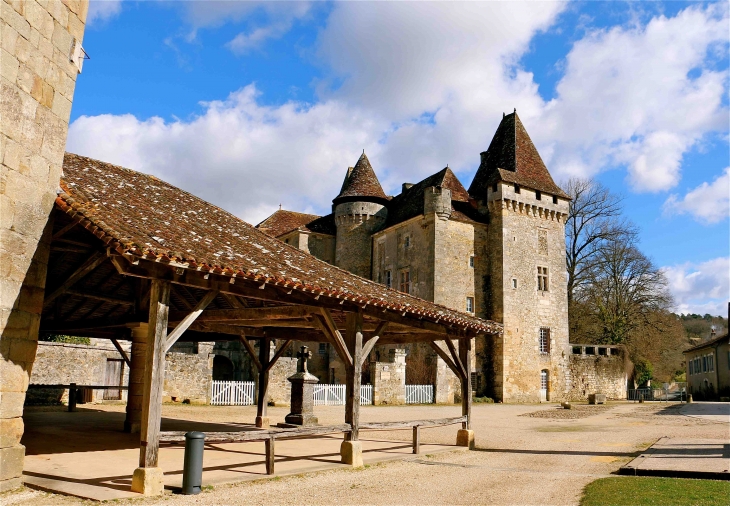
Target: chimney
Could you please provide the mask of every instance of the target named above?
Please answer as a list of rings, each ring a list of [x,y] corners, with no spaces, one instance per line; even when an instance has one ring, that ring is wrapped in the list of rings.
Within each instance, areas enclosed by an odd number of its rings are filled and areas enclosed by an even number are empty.
[[[415,185],[412,183],[403,183],[402,186],[402,192],[400,193],[404,193],[407,190],[411,188],[411,187]]]

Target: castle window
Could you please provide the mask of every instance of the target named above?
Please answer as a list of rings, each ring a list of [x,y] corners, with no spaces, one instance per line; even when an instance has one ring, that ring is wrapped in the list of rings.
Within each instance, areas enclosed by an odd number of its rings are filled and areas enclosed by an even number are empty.
[[[474,298],[472,297],[467,297],[466,300],[466,312],[473,313],[474,311]]]
[[[498,190],[498,183],[494,183],[492,187],[492,191],[496,193]]]
[[[514,190],[516,194],[519,194],[520,192],[520,186],[516,184],[515,183]]]
[[[400,291],[407,294],[411,294],[410,287],[411,283],[410,274],[409,270],[405,270],[400,272]]]
[[[389,288],[393,287],[392,286],[392,280],[391,271],[389,270],[385,270],[384,275],[384,284]]]
[[[553,196],[552,198],[553,204],[558,204],[558,200],[557,196]]]
[[[512,285],[513,289],[516,289],[517,287],[517,280],[516,278],[512,278]]]
[[[702,372],[707,372],[707,358],[708,357],[704,356],[702,358]]]
[[[469,266],[470,268],[474,268],[475,264],[475,259],[474,255],[471,255],[469,258]]]
[[[541,354],[550,354],[550,328],[545,327],[541,327],[539,333],[539,349]]]
[[[536,200],[541,200],[541,193],[540,191],[536,191],[535,196],[536,196]]]
[[[538,291],[548,291],[548,267],[537,267],[538,277]]]
[[[404,246],[405,248],[409,248],[411,245],[411,239],[410,235],[405,235],[403,240],[404,242]]]
[[[319,346],[318,351],[319,355],[325,355],[327,350],[326,345],[326,343],[319,343]]]
[[[693,361],[689,361],[688,365],[689,367],[689,374],[692,375],[694,374]]]

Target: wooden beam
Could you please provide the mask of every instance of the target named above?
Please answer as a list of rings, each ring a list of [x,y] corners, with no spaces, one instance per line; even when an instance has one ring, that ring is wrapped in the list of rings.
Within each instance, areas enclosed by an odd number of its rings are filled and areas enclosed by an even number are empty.
[[[337,328],[329,310],[325,308],[316,308],[317,312],[312,314],[314,320],[318,322],[325,335],[335,347],[338,354],[346,367],[353,365],[353,359],[346,345],[341,334]]]
[[[415,420],[407,421],[381,422],[376,422],[364,423],[360,425],[360,430],[391,430],[406,429],[418,426],[423,428],[430,427],[437,427],[466,422],[466,417],[464,416],[451,418]]]
[[[432,342],[428,342],[431,347],[446,364],[457,377],[457,378],[461,379],[461,374],[459,369],[445,350],[439,346],[437,342]]]
[[[77,225],[77,221],[72,221],[72,222],[66,225],[53,235],[51,241],[52,242],[60,238],[61,237],[70,230]]]
[[[76,296],[97,300],[108,302],[114,304],[121,305],[134,306],[136,301],[116,297],[112,297],[105,295],[93,293],[82,292],[77,290],[66,290],[66,294]]]
[[[420,425],[413,425],[413,432],[412,453],[417,455],[420,454]]]
[[[268,426],[269,422],[267,415],[269,376],[269,372],[268,368],[270,357],[270,338],[262,338],[259,342],[259,361],[262,367],[259,372],[257,407],[257,415],[254,424],[258,427]]]
[[[271,369],[287,349],[293,341],[291,339],[285,341],[281,347],[276,352],[264,369],[267,373]]]
[[[380,323],[374,332],[373,335],[363,346],[362,354],[361,359],[362,361],[366,360],[372,350],[382,334],[390,323],[386,321]]]
[[[167,336],[167,322],[169,307],[170,283],[165,281],[153,280],[151,289],[148,332],[147,336],[144,387],[142,414],[139,468],[157,467],[158,461],[159,439],[163,385],[165,368],[165,340]]]
[[[266,475],[273,475],[275,472],[275,440],[273,436],[265,440],[265,459]]]
[[[105,261],[106,257],[105,253],[97,252],[90,257],[80,266],[58,287],[50,294],[45,297],[44,302],[44,308],[48,306],[58,297],[63,294],[78,281],[91,272],[103,262]]]
[[[131,363],[130,359],[127,354],[123,349],[116,338],[112,338],[111,341],[112,343],[120,354],[127,365],[129,367],[131,367]]]
[[[336,433],[349,432],[351,428],[348,424],[342,424],[330,426],[321,426],[321,425],[290,428],[275,428],[264,430],[248,430],[232,432],[207,432],[205,437],[206,443],[227,443],[251,441],[265,441],[270,438],[281,439],[288,439],[322,435]],[[160,433],[160,441],[167,443],[184,443],[186,431],[165,431]]]
[[[165,351],[168,351],[170,348],[200,315],[209,304],[215,299],[218,294],[218,290],[211,290],[199,301],[193,309],[174,329],[167,337],[165,344]]]
[[[181,292],[188,292],[184,287],[180,285],[176,285],[173,289],[172,293],[176,296],[185,307],[188,311],[192,311],[194,307],[186,298]],[[176,321],[172,317],[169,320]],[[173,312],[171,310],[171,316],[172,316]]]
[[[226,321],[239,320],[243,321],[250,320],[266,321],[278,319],[284,319],[303,318],[308,316],[313,312],[317,312],[319,308],[308,306],[295,306],[283,306],[254,308],[232,309],[221,309],[205,311],[199,318],[200,321]],[[171,320],[175,321],[180,315],[179,311],[171,314]]]
[[[248,306],[244,303],[237,297],[235,295],[229,294],[224,293],[223,296],[229,303],[229,304],[233,306],[234,309],[242,309],[247,307]]]
[[[466,370],[464,365],[461,361],[459,354],[456,349],[451,339],[447,338],[444,340],[451,354],[453,362],[457,367],[459,373],[458,375],[463,382],[466,377]]]
[[[243,345],[247,351],[249,355],[257,370],[257,371],[262,372],[263,367],[257,356],[253,347],[246,337],[245,335],[241,335],[240,340]]]

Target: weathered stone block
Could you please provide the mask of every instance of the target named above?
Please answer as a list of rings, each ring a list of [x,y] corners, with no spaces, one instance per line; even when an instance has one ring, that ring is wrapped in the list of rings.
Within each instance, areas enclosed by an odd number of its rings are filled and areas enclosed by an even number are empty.
[[[604,394],[597,394],[593,393],[595,394],[589,394],[588,398],[589,404],[604,404],[606,401],[606,395]]]
[[[23,408],[25,397],[25,392],[12,392],[0,391],[0,419],[21,417],[23,413]]]
[[[19,64],[18,60],[13,56],[5,50],[3,49],[0,55],[0,74],[2,77],[10,82],[16,82],[18,76]]]
[[[458,429],[457,436],[456,445],[459,446],[467,447],[472,451],[475,447],[475,440],[474,431],[465,429]]]
[[[21,476],[23,468],[23,462],[25,451],[25,446],[17,444],[19,445],[4,448],[0,448],[0,480],[7,480]]]
[[[18,446],[24,430],[24,423],[21,417],[5,419],[0,419],[0,448],[6,448]]]
[[[10,26],[5,25],[0,35],[1,45],[2,49],[6,50],[10,55],[16,55],[16,43],[18,35],[17,31]]]
[[[71,53],[70,52],[72,41],[72,37],[67,30],[65,26],[60,24],[57,22],[55,22],[52,37],[52,41],[54,46],[62,53],[67,55]]]
[[[0,480],[0,493],[8,491],[17,489],[23,486],[23,481],[21,477],[12,478],[7,480]]]
[[[30,25],[27,20],[5,1],[0,4],[0,17],[19,33],[23,37],[28,41],[30,38]]]
[[[69,121],[71,110],[71,101],[66,98],[58,91],[56,91],[52,103],[52,112],[57,116],[65,121]]]
[[[29,375],[26,371],[26,364],[23,362],[17,362],[13,360],[0,359],[0,376],[2,379],[3,385],[2,387],[4,392],[26,392],[29,380]]]
[[[149,468],[136,468],[133,474],[131,490],[134,492],[140,493],[146,496],[155,496],[162,495],[164,491],[164,476],[162,470],[157,467],[151,467]]]
[[[362,446],[360,441],[343,441],[340,448],[341,460],[342,463],[351,465],[353,467],[363,467],[362,450]]]

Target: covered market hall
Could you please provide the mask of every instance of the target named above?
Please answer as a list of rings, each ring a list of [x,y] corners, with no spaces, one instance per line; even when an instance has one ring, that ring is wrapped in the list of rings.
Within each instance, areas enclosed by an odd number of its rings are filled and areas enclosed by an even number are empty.
[[[443,360],[461,382],[461,416],[451,419],[380,423],[381,427],[414,427],[414,442],[418,426],[461,424],[456,437],[458,446],[474,445],[470,423],[473,338],[502,333],[501,325],[407,295],[340,269],[269,236],[231,214],[153,176],[81,156],[65,154],[59,193],[40,246],[50,248],[40,332],[109,339],[122,353],[119,341],[130,341],[128,397],[124,431],[139,434],[139,467],[130,470],[132,491],[152,496],[163,492],[164,476],[158,462],[161,441],[180,444],[185,430],[161,431],[165,354],[176,342],[240,341],[249,354],[259,376],[255,423],[245,430],[211,432],[206,441],[264,441],[267,472],[274,473],[274,440],[317,436],[341,433],[340,459],[343,464],[362,466],[361,430],[378,427],[360,422],[360,391],[362,366],[375,345],[425,343]],[[344,423],[296,428],[270,426],[266,408],[270,369],[289,349],[292,342],[330,343],[346,368],[346,398]]]

